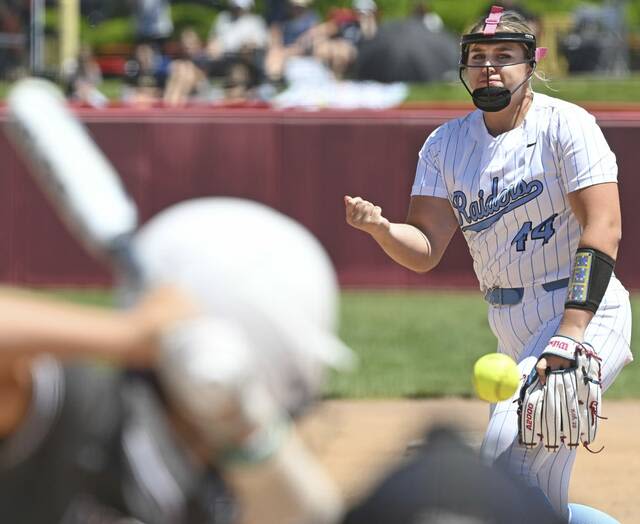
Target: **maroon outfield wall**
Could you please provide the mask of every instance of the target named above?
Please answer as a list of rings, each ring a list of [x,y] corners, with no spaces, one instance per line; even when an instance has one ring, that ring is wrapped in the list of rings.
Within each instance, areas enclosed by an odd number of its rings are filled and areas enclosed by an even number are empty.
[[[379,203],[390,220],[403,220],[418,153],[426,136],[444,120],[461,113],[457,110],[397,110],[381,112],[280,112],[263,109],[210,109],[174,111],[109,109],[100,111],[80,110],[79,114],[102,149],[113,162],[140,208],[143,221],[172,203],[199,196],[230,195],[260,200],[301,221],[318,236],[332,257],[343,285],[366,287],[397,286],[477,287],[464,242],[458,233],[439,268],[427,275],[416,275],[391,263],[370,239],[344,225],[343,194],[362,195]],[[110,282],[106,270],[89,258],[69,236],[24,170],[24,166],[5,137],[0,134],[2,173],[0,177],[0,282],[32,285],[96,285]],[[640,223],[635,211],[640,190],[635,160],[640,139],[640,112],[597,112],[599,122],[619,160],[624,232],[618,273],[628,286],[640,289],[640,247],[636,241]]]

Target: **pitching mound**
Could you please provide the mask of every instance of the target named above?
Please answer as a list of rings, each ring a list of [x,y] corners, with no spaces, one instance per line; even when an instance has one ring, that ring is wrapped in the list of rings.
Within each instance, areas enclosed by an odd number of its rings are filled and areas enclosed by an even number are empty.
[[[301,431],[304,439],[326,467],[348,499],[356,500],[395,462],[402,459],[406,452],[424,433],[427,427],[440,423],[451,423],[460,429],[470,444],[479,446],[488,416],[488,404],[478,401],[454,399],[400,401],[329,401],[322,404],[301,423]],[[640,401],[604,401],[604,415],[609,418],[601,424],[596,444],[606,446],[602,453],[594,455],[580,448],[571,483],[571,501],[587,504],[601,509],[624,523],[637,522],[640,517],[640,500],[634,493],[637,482],[637,472],[640,468],[640,455],[635,438],[640,431]]]

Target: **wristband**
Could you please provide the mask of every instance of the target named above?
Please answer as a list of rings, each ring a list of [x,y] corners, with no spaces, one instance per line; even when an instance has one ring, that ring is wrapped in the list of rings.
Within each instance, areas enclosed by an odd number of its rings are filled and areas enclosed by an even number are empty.
[[[284,418],[281,420],[277,420],[268,426],[263,428],[259,428],[242,446],[235,448],[227,449],[222,456],[222,462],[226,464],[245,465],[254,465],[266,461],[276,454],[285,440],[290,430],[290,423]]]
[[[550,355],[556,356],[570,360],[575,361],[576,357],[576,349],[581,344],[572,338],[560,335],[555,335],[550,339],[542,353],[540,358]]]
[[[568,287],[568,292],[565,304],[565,308],[588,310],[594,313],[596,312],[607,288],[615,265],[615,260],[599,250],[591,248],[579,248],[576,253]]]

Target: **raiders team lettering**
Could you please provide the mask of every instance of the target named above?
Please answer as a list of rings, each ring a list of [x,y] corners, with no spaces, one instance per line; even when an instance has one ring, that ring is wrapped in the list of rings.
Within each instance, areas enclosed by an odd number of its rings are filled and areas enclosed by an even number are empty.
[[[459,224],[463,232],[469,230],[477,232],[487,229],[506,214],[536,198],[545,190],[541,181],[535,180],[528,182],[523,180],[510,187],[498,192],[499,177],[493,177],[492,182],[492,189],[490,194],[485,198],[484,190],[478,190],[478,199],[473,201],[467,207],[468,197],[463,191],[454,191],[451,202],[453,207],[457,212]]]

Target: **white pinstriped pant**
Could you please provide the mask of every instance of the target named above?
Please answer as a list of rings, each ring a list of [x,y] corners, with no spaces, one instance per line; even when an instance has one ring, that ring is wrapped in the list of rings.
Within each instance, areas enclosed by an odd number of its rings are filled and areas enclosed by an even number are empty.
[[[517,403],[512,402],[518,396],[517,391],[514,397],[491,406],[491,416],[480,453],[487,462],[496,463],[523,477],[530,485],[539,487],[548,497],[554,508],[567,516],[569,480],[577,452],[563,446],[557,453],[549,452],[541,446],[533,449],[528,449],[518,444]],[[498,351],[509,355],[516,360],[523,375],[529,374],[550,337],[556,333],[564,308],[566,288],[546,293],[540,286],[525,289],[522,303],[514,306],[490,306],[489,321],[492,330],[498,339]],[[617,279],[613,277],[597,313],[590,323],[585,334],[585,341],[591,343],[602,359],[603,390],[608,389],[625,365],[633,360],[629,347],[631,335],[631,311],[628,293]],[[606,400],[603,404],[603,412],[606,417]]]

